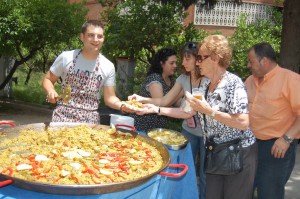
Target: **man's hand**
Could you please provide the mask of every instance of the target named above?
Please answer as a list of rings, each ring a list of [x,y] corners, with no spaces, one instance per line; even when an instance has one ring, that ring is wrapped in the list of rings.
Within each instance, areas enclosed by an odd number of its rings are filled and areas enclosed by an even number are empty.
[[[57,93],[55,90],[51,90],[53,91],[49,91],[46,97],[46,101],[52,103],[56,103],[57,101],[58,94]]]
[[[274,144],[271,150],[271,154],[276,158],[284,158],[285,154],[289,147],[291,145],[282,138],[281,137],[277,139]]]

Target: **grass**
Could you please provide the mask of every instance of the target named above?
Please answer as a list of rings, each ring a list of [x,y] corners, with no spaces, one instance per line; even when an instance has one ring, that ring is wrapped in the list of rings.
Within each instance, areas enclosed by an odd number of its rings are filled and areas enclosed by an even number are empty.
[[[168,123],[168,127],[167,128],[180,132],[181,132],[182,128],[181,126],[183,121],[182,119],[171,118]]]
[[[12,93],[11,95],[12,99],[18,100],[35,104],[46,105],[50,105],[50,104],[46,102],[46,94],[43,89],[41,83],[43,78],[45,74],[41,72],[33,72],[29,81],[27,85],[25,85],[26,76],[26,72],[24,68],[20,68],[15,72],[14,77],[18,77],[18,84],[12,83]],[[56,86],[59,92],[59,85]]]

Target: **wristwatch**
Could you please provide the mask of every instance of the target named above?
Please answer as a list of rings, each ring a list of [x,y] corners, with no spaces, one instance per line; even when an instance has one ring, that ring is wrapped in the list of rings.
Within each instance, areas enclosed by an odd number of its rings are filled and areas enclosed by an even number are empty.
[[[294,139],[291,137],[284,134],[282,137],[287,143],[291,144],[292,143]]]

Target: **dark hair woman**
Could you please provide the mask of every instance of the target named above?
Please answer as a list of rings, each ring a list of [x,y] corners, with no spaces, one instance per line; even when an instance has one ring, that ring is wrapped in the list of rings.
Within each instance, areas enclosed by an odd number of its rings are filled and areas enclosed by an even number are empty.
[[[147,74],[147,76],[143,84],[139,94],[145,97],[156,98],[163,97],[173,86],[175,82],[172,77],[176,70],[177,64],[176,50],[169,48],[163,48],[159,50],[154,56],[152,60],[151,65]],[[160,116],[155,114],[145,115],[144,116],[134,115],[133,116],[135,120],[135,125],[138,130],[146,131],[150,129],[157,128],[167,128],[168,118],[164,116]]]

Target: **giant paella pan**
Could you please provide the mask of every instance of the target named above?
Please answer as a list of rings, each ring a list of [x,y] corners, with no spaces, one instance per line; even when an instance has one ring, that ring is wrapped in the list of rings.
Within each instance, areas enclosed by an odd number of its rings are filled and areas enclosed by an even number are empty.
[[[0,136],[0,147],[1,155],[6,154],[4,163],[1,159],[0,168],[0,186],[5,186],[11,184],[17,187],[40,192],[55,194],[82,195],[116,192],[137,186],[145,182],[157,174],[175,178],[183,176],[187,171],[187,165],[181,164],[169,164],[170,160],[170,155],[168,149],[161,143],[144,135],[132,131],[116,129],[103,125],[75,123],[35,123],[2,129]],[[169,166],[183,169],[180,173],[171,173],[161,172]],[[24,142],[21,137],[30,137],[32,132],[39,136],[33,138],[34,142]],[[44,137],[46,133],[48,137],[54,134],[53,139],[50,144]],[[72,132],[80,130],[79,135],[71,134],[62,134],[62,132]],[[63,139],[57,142],[58,132],[61,134]],[[106,137],[98,137],[104,133]],[[42,145],[41,142],[46,142],[46,145]]]

